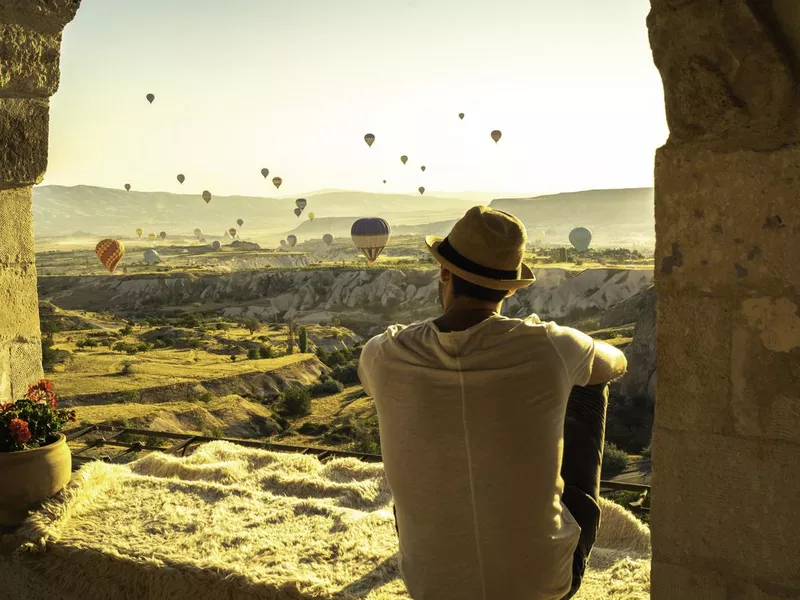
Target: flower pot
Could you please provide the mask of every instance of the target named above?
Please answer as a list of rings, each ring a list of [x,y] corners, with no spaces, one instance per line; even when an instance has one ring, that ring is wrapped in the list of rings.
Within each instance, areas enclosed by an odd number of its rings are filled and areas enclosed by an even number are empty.
[[[16,526],[26,518],[29,510],[65,487],[71,478],[72,462],[71,453],[63,434],[58,434],[58,439],[54,442],[38,448],[13,452],[0,452],[0,526]]]

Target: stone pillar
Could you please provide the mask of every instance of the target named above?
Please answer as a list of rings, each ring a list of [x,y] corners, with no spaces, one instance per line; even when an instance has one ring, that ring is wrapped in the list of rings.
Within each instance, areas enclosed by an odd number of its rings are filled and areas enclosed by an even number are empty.
[[[32,186],[41,181],[47,166],[49,98],[57,89],[59,81],[59,57],[62,29],[76,14],[80,0],[0,0],[0,403],[17,399],[25,393],[28,384],[37,380],[42,375],[34,244],[32,224]]]
[[[713,600],[794,598],[800,596],[800,304],[800,2],[796,0],[652,0],[648,24],[654,59],[663,79],[670,138],[655,156],[655,184],[658,389],[652,450],[654,472],[652,510],[653,559],[651,592],[653,600],[695,599]]]

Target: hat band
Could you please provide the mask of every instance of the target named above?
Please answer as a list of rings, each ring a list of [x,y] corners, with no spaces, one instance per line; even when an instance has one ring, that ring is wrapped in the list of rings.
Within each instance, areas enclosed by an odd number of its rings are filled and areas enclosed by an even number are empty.
[[[457,267],[468,272],[488,278],[499,280],[507,280],[518,279],[518,270],[503,270],[486,267],[476,263],[465,257],[452,247],[447,237],[436,248],[437,252],[445,259]]]

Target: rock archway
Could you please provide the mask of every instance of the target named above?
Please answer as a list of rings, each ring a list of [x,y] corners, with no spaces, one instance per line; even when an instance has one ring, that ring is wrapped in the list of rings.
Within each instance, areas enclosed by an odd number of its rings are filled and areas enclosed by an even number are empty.
[[[670,139],[657,153],[655,170],[656,204],[659,380],[654,443],[653,558],[653,598],[786,598],[800,593],[800,523],[795,508],[800,491],[800,299],[800,4],[797,0],[653,0],[648,25],[655,62],[663,77]],[[0,391],[0,403],[17,396],[42,373],[32,226],[32,186],[42,179],[47,163],[48,99],[58,88],[61,30],[76,14],[80,0],[0,0]]]

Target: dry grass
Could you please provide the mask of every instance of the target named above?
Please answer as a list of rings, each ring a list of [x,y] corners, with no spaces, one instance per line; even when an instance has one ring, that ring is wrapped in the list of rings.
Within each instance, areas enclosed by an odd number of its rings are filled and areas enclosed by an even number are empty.
[[[155,453],[127,466],[92,463],[83,468],[68,489],[31,516],[18,533],[24,549],[11,569],[0,563],[0,576],[9,595],[27,597],[26,584],[35,579],[38,589],[49,586],[68,598],[159,600],[166,598],[273,600],[405,600],[409,599],[396,567],[397,541],[391,509],[391,496],[380,464],[365,464],[353,459],[336,459],[322,465],[315,457],[247,449],[221,441],[204,445],[186,459]],[[649,531],[627,512],[603,500],[604,517],[585,582],[576,600],[645,600],[649,595]]]

